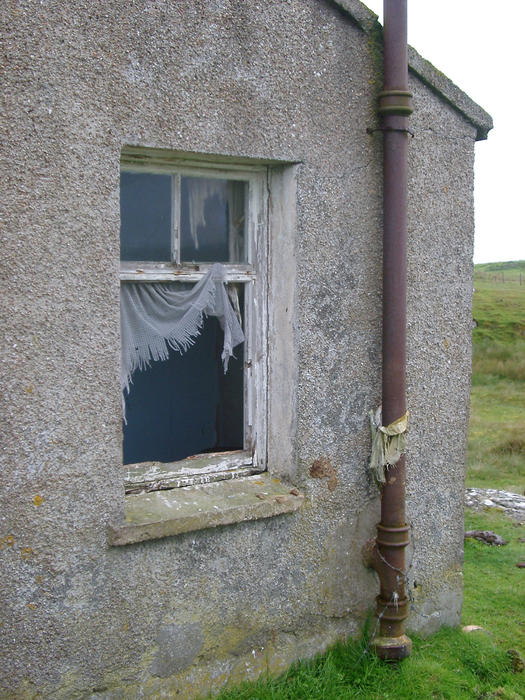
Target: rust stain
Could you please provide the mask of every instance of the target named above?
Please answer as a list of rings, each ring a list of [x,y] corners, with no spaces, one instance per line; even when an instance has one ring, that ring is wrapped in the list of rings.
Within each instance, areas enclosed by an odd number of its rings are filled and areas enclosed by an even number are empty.
[[[331,464],[328,458],[324,457],[320,457],[314,461],[310,469],[310,476],[313,478],[323,478],[329,475],[331,468]]]
[[[12,547],[14,544],[15,540],[13,535],[8,535],[1,538],[0,539],[0,550],[2,550],[6,548],[7,547]]]
[[[329,491],[334,491],[338,484],[337,472],[327,457],[322,456],[314,461],[309,471],[312,478],[318,478],[320,479],[325,478],[329,481],[327,483]]]
[[[23,547],[21,551],[21,558],[24,560],[28,560],[34,553],[31,547]]]

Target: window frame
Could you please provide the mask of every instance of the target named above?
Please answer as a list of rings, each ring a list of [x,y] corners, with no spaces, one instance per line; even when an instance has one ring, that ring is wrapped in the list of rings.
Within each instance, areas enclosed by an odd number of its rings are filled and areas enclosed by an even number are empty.
[[[179,256],[180,228],[180,176],[191,176],[245,181],[247,185],[247,212],[245,234],[246,263],[222,263],[226,271],[226,282],[244,284],[244,415],[244,446],[242,450],[193,455],[182,460],[167,463],[147,462],[124,466],[124,480],[127,493],[177,487],[241,477],[265,471],[267,466],[268,303],[268,248],[269,168],[262,165],[255,166],[210,160],[194,160],[158,151],[148,155],[145,149],[124,149],[121,158],[121,172],[129,171],[172,175],[172,262],[120,261],[120,282],[198,282],[209,270],[214,263],[181,263]]]

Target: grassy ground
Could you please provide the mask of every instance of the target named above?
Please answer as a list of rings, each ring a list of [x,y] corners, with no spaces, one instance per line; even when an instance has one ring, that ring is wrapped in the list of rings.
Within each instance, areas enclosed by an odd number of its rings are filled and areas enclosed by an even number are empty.
[[[492,263],[475,266],[473,316],[477,323],[473,333],[473,364],[467,481],[467,485],[489,488],[501,488],[522,494],[525,487],[525,261],[509,263]]]
[[[525,608],[525,571],[514,565],[525,557],[524,548],[519,539],[525,532],[502,514],[468,513],[466,523],[468,529],[493,529],[510,543],[503,547],[493,547],[470,539],[465,542],[465,594],[463,614],[463,625],[481,625],[482,630],[467,633],[460,630],[445,628],[426,640],[413,636],[413,654],[401,664],[386,664],[380,661],[367,649],[366,633],[362,640],[337,644],[325,654],[309,662],[302,662],[277,679],[264,679],[221,694],[219,700],[344,700],[349,699],[372,700],[422,700],[433,699],[522,700],[525,696],[525,673],[513,672],[508,650],[516,649],[525,654],[525,629],[523,623],[523,612]]]
[[[313,661],[300,663],[279,679],[264,679],[221,694],[219,700],[333,700],[358,699],[367,700],[488,699],[517,700],[525,699],[525,672],[515,673],[506,650],[515,649],[525,656],[525,569],[517,568],[516,562],[525,560],[524,546],[518,539],[525,537],[525,531],[500,513],[466,513],[466,529],[493,529],[510,543],[502,547],[489,546],[470,539],[465,542],[463,625],[480,625],[483,630],[466,633],[460,630],[444,629],[427,639],[413,638],[414,647],[411,657],[400,664],[384,664],[368,651],[365,632],[362,640],[339,644]],[[474,317],[478,324],[473,333],[474,346],[467,484],[473,486],[504,489],[522,493],[525,486],[525,262],[475,266]]]

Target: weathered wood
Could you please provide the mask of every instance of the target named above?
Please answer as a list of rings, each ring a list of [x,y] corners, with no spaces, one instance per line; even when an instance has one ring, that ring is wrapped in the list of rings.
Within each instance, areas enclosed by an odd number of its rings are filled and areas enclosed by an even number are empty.
[[[192,175],[242,181],[247,182],[246,263],[223,263],[227,282],[244,284],[244,451],[249,457],[239,462],[236,456],[200,456],[193,457],[206,460],[202,467],[195,468],[195,460],[189,465],[178,463],[176,467],[164,465],[147,465],[142,468],[135,466],[126,470],[135,477],[125,478],[126,491],[152,487],[153,482],[161,489],[217,479],[236,478],[239,469],[253,468],[251,473],[266,470],[267,454],[268,300],[268,214],[269,206],[268,169],[262,166],[250,167],[233,167],[217,164],[202,163],[186,162],[160,151],[145,157],[143,152],[130,148],[122,155],[122,170],[166,173],[172,175],[172,261],[122,261],[120,267],[120,281],[147,282],[198,282],[212,268],[212,263],[180,263],[180,223],[177,216],[180,205],[180,175]],[[148,477],[140,478],[141,472]]]
[[[199,485],[241,478],[259,473],[257,470],[251,467],[225,470],[221,472],[214,472],[177,478],[161,479],[145,484],[125,487],[125,494],[137,494],[145,491],[148,492],[172,489],[195,485]]]
[[[173,281],[182,282],[198,282],[211,268],[213,264],[203,263],[191,265],[179,265],[173,262],[122,261],[120,267],[120,281],[165,282]],[[231,282],[245,282],[254,280],[256,276],[253,267],[247,264],[239,264],[223,263],[226,271],[226,281]]]
[[[509,543],[499,535],[491,531],[474,530],[470,530],[465,532],[464,537],[465,539],[472,538],[487,544],[501,546],[508,544]]]
[[[226,451],[228,452],[210,453],[197,455],[175,462],[168,463],[150,462],[128,465],[124,466],[124,481],[126,492],[134,491],[138,489],[150,489],[154,488],[163,489],[189,485],[193,483],[206,483],[216,480],[229,479],[254,473],[253,462],[251,453],[246,451]]]

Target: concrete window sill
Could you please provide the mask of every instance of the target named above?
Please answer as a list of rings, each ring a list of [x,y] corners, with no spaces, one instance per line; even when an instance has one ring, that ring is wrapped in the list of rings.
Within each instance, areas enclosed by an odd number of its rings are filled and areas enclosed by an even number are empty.
[[[124,524],[108,527],[108,541],[111,546],[123,545],[180,534],[207,528],[270,517],[298,510],[305,499],[296,490],[267,473],[241,478],[146,493],[126,495],[126,515]]]

